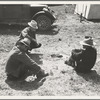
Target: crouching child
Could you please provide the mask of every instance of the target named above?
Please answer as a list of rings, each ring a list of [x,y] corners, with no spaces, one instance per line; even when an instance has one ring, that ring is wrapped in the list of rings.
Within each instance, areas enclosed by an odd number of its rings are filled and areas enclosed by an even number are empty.
[[[93,42],[93,38],[89,36],[85,36],[85,39],[79,43],[81,44],[83,48],[81,49],[73,49],[71,53],[71,55],[69,59],[65,61],[65,64],[67,64],[71,66],[75,69],[76,72],[83,73],[87,73],[91,72],[91,70],[93,67],[96,61],[97,55],[97,51],[95,47],[93,46],[97,43]]]
[[[9,52],[8,57],[6,64],[5,71],[7,75],[7,79],[12,80],[12,81],[19,80],[23,78],[24,78],[24,76],[28,73],[33,73],[31,74],[36,75],[37,79],[41,79],[49,75],[47,74],[49,73],[44,73],[46,72],[42,69],[41,68],[34,60],[30,58],[30,57],[27,53],[27,51],[30,47],[30,43],[31,41],[27,38],[23,38],[25,39],[20,40],[17,45],[13,47],[13,49]]]

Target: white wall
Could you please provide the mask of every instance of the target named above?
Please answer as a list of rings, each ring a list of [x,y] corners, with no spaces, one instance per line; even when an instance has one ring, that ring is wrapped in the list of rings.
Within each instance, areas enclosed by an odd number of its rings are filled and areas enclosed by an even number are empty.
[[[82,12],[82,16],[86,18],[87,19],[100,19],[100,11],[99,13],[100,9],[100,4],[77,4],[75,9],[75,13],[79,14],[79,16]]]

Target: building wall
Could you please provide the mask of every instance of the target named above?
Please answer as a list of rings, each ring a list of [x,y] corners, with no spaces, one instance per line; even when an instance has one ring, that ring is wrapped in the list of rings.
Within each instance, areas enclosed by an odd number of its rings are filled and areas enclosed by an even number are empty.
[[[88,15],[88,19],[100,19],[100,4],[94,4],[90,6],[90,10]]]
[[[99,14],[100,8],[100,4],[77,4],[75,9],[75,13],[80,14],[78,15],[83,14],[81,15],[87,19],[100,19],[100,12]]]

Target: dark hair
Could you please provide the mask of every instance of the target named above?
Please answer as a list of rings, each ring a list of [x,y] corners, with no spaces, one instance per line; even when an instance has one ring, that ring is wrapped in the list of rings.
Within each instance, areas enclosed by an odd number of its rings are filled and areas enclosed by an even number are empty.
[[[85,36],[86,39],[91,38],[93,37],[90,36]]]

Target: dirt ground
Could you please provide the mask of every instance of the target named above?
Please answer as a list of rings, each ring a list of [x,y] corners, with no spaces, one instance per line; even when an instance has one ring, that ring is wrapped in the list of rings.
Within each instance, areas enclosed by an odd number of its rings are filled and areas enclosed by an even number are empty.
[[[100,63],[100,22],[96,22],[88,21],[85,20],[81,22],[79,16],[74,14],[74,5],[63,5],[59,6],[52,6],[51,9],[53,9],[56,13],[57,17],[57,21],[53,24],[52,28],[50,31],[42,32],[37,31],[37,41],[41,43],[42,43],[42,47],[37,49],[32,50],[32,52],[31,57],[44,69],[49,73],[49,76],[45,80],[38,82],[34,81],[34,78],[30,76],[26,80],[26,82],[12,82],[6,81],[6,75],[4,71],[5,69],[5,64],[7,57],[8,52],[9,52],[18,38],[19,33],[22,28],[4,28],[0,29],[0,66],[1,64],[0,69],[1,70],[0,75],[0,81],[1,79],[0,86],[0,96],[81,96],[100,96],[100,67],[99,69]],[[92,73],[88,74],[78,74],[69,66],[64,64],[64,62],[70,55],[71,50],[75,48],[81,48],[81,45],[78,43],[82,40],[83,40],[85,35],[91,35],[96,43],[96,47],[98,52],[97,60]]]

